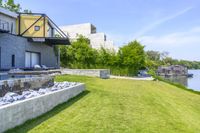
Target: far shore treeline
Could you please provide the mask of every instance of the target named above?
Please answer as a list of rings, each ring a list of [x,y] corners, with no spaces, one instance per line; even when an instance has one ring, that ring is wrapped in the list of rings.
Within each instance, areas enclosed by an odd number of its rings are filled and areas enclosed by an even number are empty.
[[[194,61],[179,60],[173,59],[169,57],[167,52],[149,51],[144,52],[144,46],[137,41],[133,41],[128,43],[128,44],[121,47],[118,52],[102,48],[100,50],[96,50],[90,47],[90,43],[88,39],[83,37],[84,36],[80,36],[77,40],[72,42],[70,46],[60,46],[60,52],[61,66],[63,67],[81,69],[110,69],[112,74],[114,75],[118,75],[131,76],[137,75],[139,70],[145,70],[143,69],[151,70],[155,71],[159,66],[176,65],[183,65],[189,68],[190,69],[199,69],[200,67],[200,62]]]

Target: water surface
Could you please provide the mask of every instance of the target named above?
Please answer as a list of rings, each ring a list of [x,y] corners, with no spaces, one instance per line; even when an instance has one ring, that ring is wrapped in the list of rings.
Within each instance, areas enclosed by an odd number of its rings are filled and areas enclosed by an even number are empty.
[[[188,78],[188,83],[187,87],[197,91],[200,91],[200,70],[190,70],[187,72],[194,74],[193,77],[194,78]]]
[[[193,78],[188,78],[184,76],[178,76],[168,77],[164,77],[164,78],[173,82],[181,84],[189,88],[190,89],[198,91],[200,91],[200,70],[188,70],[188,73],[193,74]]]

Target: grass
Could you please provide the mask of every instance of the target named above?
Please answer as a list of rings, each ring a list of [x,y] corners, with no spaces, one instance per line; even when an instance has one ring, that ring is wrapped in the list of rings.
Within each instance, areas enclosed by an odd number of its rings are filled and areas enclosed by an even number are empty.
[[[28,121],[23,125],[15,128],[7,132],[23,133],[25,132],[36,133],[68,133],[66,132],[75,133],[120,133],[118,132],[126,133],[199,133],[200,129],[200,95],[184,90],[172,85],[159,81],[137,81],[121,79],[111,79],[105,80],[96,78],[76,76],[65,76],[60,76],[55,79],[58,81],[77,81],[86,83],[87,91],[66,103],[59,105],[51,111],[33,120]]]

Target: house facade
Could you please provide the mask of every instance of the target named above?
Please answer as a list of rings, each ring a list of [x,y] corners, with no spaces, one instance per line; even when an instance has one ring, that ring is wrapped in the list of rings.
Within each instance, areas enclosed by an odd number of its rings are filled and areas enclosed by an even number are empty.
[[[68,38],[50,18],[46,14],[32,13],[27,14],[25,13],[14,13],[0,7],[0,70],[16,68],[27,69],[34,68],[35,65],[40,65],[40,66],[44,65],[50,68],[59,68],[60,66],[59,56],[59,52],[55,47],[60,44],[69,45],[70,43]],[[56,37],[56,34],[59,34],[60,38]]]
[[[117,51],[118,51],[118,47],[114,45],[114,42],[110,40],[108,40],[105,34],[106,33],[98,33],[96,28],[93,24],[89,23],[83,23],[85,24],[80,24],[72,25],[62,26],[60,27],[64,33],[68,35],[71,40],[75,40],[81,35],[89,39],[90,40],[90,44],[92,48],[96,49],[100,49],[102,47],[106,49]]]

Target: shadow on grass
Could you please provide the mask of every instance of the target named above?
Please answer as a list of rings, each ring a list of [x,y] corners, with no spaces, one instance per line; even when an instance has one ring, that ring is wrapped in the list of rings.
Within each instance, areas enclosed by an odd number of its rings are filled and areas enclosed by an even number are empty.
[[[74,104],[76,102],[85,96],[89,93],[91,92],[87,90],[83,92],[82,93],[66,102],[59,105],[58,105],[51,110],[44,114],[36,118],[29,120],[23,124],[7,131],[4,133],[25,133],[32,129],[43,122],[56,115],[63,110]]]

